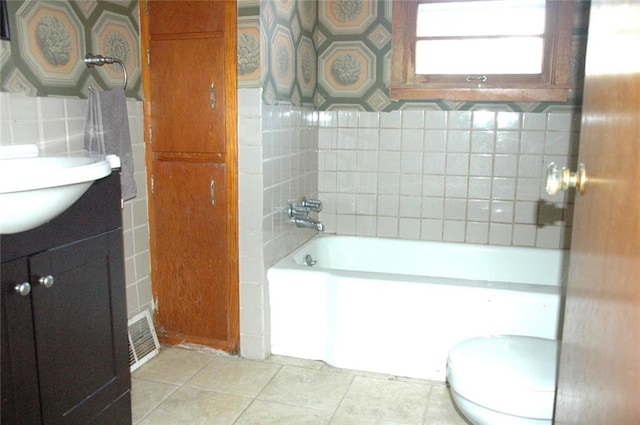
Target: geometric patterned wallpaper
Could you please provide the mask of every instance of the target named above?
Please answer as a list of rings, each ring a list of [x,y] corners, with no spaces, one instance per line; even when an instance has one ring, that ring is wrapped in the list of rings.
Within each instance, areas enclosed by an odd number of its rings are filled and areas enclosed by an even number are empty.
[[[547,112],[557,110],[575,109],[581,103],[580,90],[571,93],[569,102],[520,103],[516,102],[455,102],[439,99],[419,101],[393,101],[389,99],[388,85],[390,78],[392,25],[392,0],[240,0],[239,5],[239,29],[238,42],[240,86],[263,87],[263,101],[268,104],[290,102],[296,105],[312,103],[320,110],[390,111],[399,109],[466,110],[488,109],[499,111],[530,112]],[[587,32],[589,0],[577,0],[572,43],[572,65],[571,76],[577,87],[581,87]]]
[[[319,82],[316,103],[320,109],[329,109],[332,104],[340,103],[342,109],[352,104],[354,109],[360,109],[360,104],[370,111],[383,111],[391,105],[386,88],[389,78],[392,33],[391,16],[392,3],[388,1],[324,1],[319,4],[319,24],[315,39],[318,47],[318,66]]]
[[[570,103],[454,102],[445,100],[391,101],[387,87],[390,73],[392,21],[392,0],[238,0],[238,86],[262,87],[264,103],[290,102],[296,105],[313,104],[320,110],[392,111],[399,109],[463,110],[487,109],[523,112],[543,112],[574,107],[580,104],[580,93],[573,93]],[[89,68],[84,65],[83,58],[87,52],[116,57],[124,61],[128,74],[127,96],[142,99],[139,41],[139,0],[77,0],[69,1],[13,0],[8,2],[12,40],[0,42],[0,91],[23,91],[32,96],[87,96],[89,87],[109,88],[122,85],[123,74],[118,64]],[[572,74],[580,88],[583,67],[589,1],[577,0],[574,24]]]
[[[30,96],[68,96],[87,97],[90,88],[109,89],[123,84],[123,72],[118,64],[89,68],[82,62],[87,52],[118,58],[124,62],[128,75],[127,96],[142,99],[140,79],[141,73],[139,43],[138,0],[120,0],[102,1],[94,0],[72,1],[33,1],[13,0],[8,2],[9,22],[12,40],[0,42],[0,91],[24,92]]]
[[[296,105],[313,104],[316,88],[317,55],[313,40],[313,36],[317,22],[317,0],[280,0],[244,1],[240,0],[238,11],[238,78],[239,86],[248,86],[263,87],[263,99],[265,103],[290,102]]]

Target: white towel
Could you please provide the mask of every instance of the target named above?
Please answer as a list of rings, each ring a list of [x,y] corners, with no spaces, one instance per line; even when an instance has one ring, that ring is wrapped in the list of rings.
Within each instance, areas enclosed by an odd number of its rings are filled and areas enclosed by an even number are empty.
[[[131,142],[125,92],[121,87],[107,91],[91,90],[89,94],[85,124],[84,145],[89,152],[108,155],[113,154],[119,157],[122,165],[121,173],[122,199],[127,200],[136,196],[137,192],[135,181],[133,175],[133,161],[131,147]]]

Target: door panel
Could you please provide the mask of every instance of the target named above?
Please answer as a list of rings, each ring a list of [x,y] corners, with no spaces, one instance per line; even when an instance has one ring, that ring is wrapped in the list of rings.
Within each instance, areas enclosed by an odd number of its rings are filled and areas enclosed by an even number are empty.
[[[153,201],[155,205],[155,223],[163,225],[155,230],[154,297],[158,302],[156,309],[156,325],[160,337],[176,342],[187,340],[192,343],[233,347],[229,338],[229,312],[230,292],[229,255],[227,243],[226,180],[226,168],[223,163],[166,160],[153,162],[154,186]],[[215,198],[212,203],[212,190]]]
[[[155,322],[159,337],[164,344],[186,343],[204,345],[230,352],[237,352],[239,347],[239,315],[237,157],[237,2],[229,0],[211,1],[184,1],[153,0],[140,4],[148,13],[141,13],[141,48],[149,52],[149,62],[143,64],[143,78],[145,93],[145,138],[148,155],[146,159],[149,187],[149,214]],[[215,204],[211,203],[212,180],[215,187]]]
[[[117,244],[119,237],[109,240],[111,233],[50,250],[29,258],[31,282],[37,282],[40,277],[51,275],[56,279],[49,289],[39,284],[32,285],[32,301],[43,423],[71,424],[86,423],[123,393],[128,385],[128,359],[125,351],[118,348],[126,345],[126,312],[116,306],[116,300],[124,298],[124,287],[111,281],[121,276],[122,270],[114,269],[110,264],[110,254],[123,254]]]
[[[198,38],[154,39],[150,40],[150,56],[151,66],[150,83],[152,103],[151,107],[152,139],[151,147],[154,152],[208,153],[225,153],[225,111],[224,78],[225,67],[223,58],[224,38],[220,37]]]
[[[172,1],[162,0],[152,0],[149,4],[150,11],[149,28],[150,35],[197,33],[219,31],[224,31],[224,2],[220,1],[198,1],[176,0]],[[176,13],[176,8],[180,8],[180,13]]]
[[[640,2],[632,1],[593,0],[591,8],[580,147],[580,161],[585,163],[588,179],[585,193],[576,199],[569,277],[560,360],[555,424],[597,424],[636,425],[640,423],[640,171],[640,64],[637,54],[628,54],[640,46]]]
[[[40,402],[38,394],[38,381],[33,330],[31,299],[30,295],[22,296],[15,291],[15,286],[28,281],[28,272],[27,261],[24,257],[20,259],[3,263],[0,268],[1,288],[1,354],[1,412],[3,424],[40,424]]]

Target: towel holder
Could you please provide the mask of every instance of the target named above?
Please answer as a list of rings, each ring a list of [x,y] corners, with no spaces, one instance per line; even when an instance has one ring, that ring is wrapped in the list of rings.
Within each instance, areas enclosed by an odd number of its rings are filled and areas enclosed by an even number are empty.
[[[87,53],[84,59],[84,63],[88,68],[92,68],[96,66],[102,66],[106,64],[110,64],[117,63],[121,66],[124,76],[123,89],[126,89],[128,80],[127,70],[122,60],[110,56],[94,55],[91,53]]]

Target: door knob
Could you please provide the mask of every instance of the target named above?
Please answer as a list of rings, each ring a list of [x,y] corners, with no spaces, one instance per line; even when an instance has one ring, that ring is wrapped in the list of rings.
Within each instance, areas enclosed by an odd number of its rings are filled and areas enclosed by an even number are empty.
[[[571,187],[576,187],[578,195],[584,192],[587,179],[586,173],[586,169],[583,163],[579,164],[577,172],[573,173],[568,168],[564,167],[560,170],[556,164],[552,162],[547,168],[547,173],[546,190],[549,195],[556,195],[560,190],[565,191]]]
[[[17,284],[14,288],[16,293],[17,293],[22,296],[26,296],[30,294],[31,288],[30,284],[28,282],[24,282],[20,284]]]
[[[48,276],[40,277],[38,282],[46,288],[49,288],[53,286],[55,280],[53,276],[51,275],[46,275]]]

